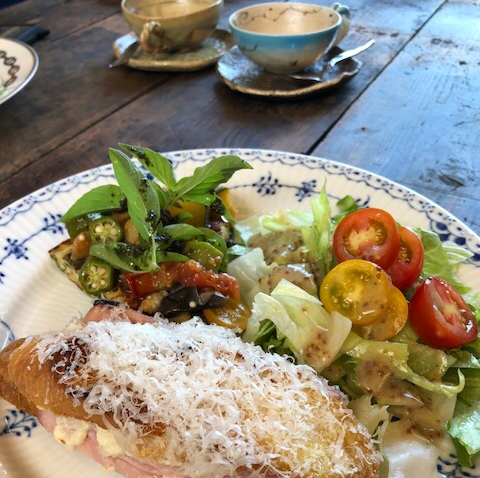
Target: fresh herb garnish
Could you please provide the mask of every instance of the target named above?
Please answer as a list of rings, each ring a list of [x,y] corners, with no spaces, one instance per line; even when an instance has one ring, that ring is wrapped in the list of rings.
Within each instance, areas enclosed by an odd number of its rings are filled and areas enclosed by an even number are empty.
[[[97,187],[91,190],[86,193],[70,207],[70,208],[60,219],[61,222],[66,222],[76,217],[91,213],[96,213],[113,212],[121,210],[126,207],[126,199],[125,195],[120,187],[112,184],[108,184]]]
[[[160,205],[158,195],[151,183],[125,154],[118,150],[109,148],[109,156],[112,163],[117,180],[127,199],[128,210],[130,217],[142,239],[149,242],[152,235],[155,230],[160,218]]]

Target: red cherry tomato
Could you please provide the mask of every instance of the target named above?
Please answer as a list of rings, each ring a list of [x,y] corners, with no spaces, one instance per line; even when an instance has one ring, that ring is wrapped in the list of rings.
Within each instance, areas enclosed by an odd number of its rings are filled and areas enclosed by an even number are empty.
[[[438,278],[427,278],[415,293],[409,305],[409,319],[413,328],[419,337],[427,344],[436,348],[451,348],[460,346],[470,342],[477,338],[478,328],[474,315],[460,294],[448,283]]]
[[[400,240],[400,249],[397,257],[392,264],[386,271],[391,278],[394,286],[402,290],[413,284],[418,278],[423,268],[424,254],[423,244],[417,234],[409,229],[399,226],[398,229]]]
[[[336,259],[340,262],[355,258],[367,260],[376,264],[385,269],[389,267],[398,255],[400,244],[399,236],[396,224],[392,216],[387,212],[383,210],[374,208],[367,208],[352,212],[340,221],[335,231],[333,239],[333,248]]]

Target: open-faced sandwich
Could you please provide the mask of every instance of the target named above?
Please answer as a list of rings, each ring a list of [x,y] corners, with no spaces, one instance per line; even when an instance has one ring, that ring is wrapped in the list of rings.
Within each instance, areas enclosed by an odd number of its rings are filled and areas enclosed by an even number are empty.
[[[179,324],[151,317],[123,307],[98,304],[81,320],[70,324],[64,331],[28,337],[11,343],[0,354],[0,396],[37,417],[42,424],[57,440],[90,456],[106,468],[113,469],[129,478],[195,477],[200,478],[244,477],[343,477],[372,478],[377,476],[381,457],[367,431],[347,408],[343,394],[329,385],[308,366],[295,364],[281,356],[264,352],[260,347],[242,341],[233,331],[195,319]]]

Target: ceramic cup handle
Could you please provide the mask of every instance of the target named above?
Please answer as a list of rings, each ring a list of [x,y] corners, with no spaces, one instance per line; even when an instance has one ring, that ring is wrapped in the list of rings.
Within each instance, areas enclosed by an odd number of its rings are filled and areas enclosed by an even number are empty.
[[[348,6],[347,6],[337,2],[331,5],[332,9],[341,15],[342,21],[341,25],[339,27],[334,45],[337,45],[347,34],[349,29],[350,21],[350,10]]]
[[[169,47],[167,39],[165,38],[164,29],[158,21],[149,21],[144,24],[141,32],[139,37],[139,41],[142,49],[145,53],[150,54],[161,53],[159,52],[169,51]]]

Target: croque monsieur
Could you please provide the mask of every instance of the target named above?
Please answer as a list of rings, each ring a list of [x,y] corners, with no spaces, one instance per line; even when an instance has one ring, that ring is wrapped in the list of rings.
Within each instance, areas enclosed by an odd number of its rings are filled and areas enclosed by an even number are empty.
[[[328,385],[309,366],[297,365],[278,355],[266,353],[258,346],[242,342],[233,331],[218,326],[206,325],[199,318],[178,324],[146,316],[128,309],[97,305],[80,321],[71,324],[62,332],[29,337],[12,342],[0,354],[0,395],[9,402],[35,416],[59,441],[92,457],[106,468],[130,478],[143,478],[302,477],[377,477],[381,458],[365,428],[355,419],[338,390]]]

